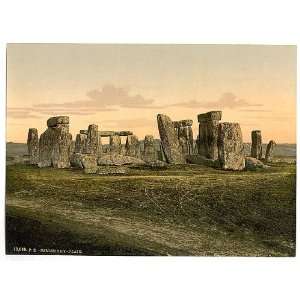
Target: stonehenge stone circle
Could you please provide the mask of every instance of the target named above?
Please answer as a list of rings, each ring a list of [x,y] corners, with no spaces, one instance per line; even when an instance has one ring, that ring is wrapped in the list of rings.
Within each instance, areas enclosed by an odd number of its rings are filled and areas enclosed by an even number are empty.
[[[29,163],[33,165],[34,165],[38,164],[39,160],[39,143],[38,132],[36,128],[29,128],[28,134],[27,143],[29,158]]]
[[[255,130],[251,132],[252,145],[251,146],[251,157],[253,157],[257,159],[261,159],[262,157],[262,140],[261,131],[259,130]]]
[[[243,170],[245,167],[245,161],[244,148],[241,129],[239,123],[231,123],[225,122],[219,124],[218,131],[218,148],[219,162],[222,169],[227,170]]]
[[[140,150],[140,144],[138,139],[136,135],[128,135],[126,141],[125,147],[126,151],[126,156],[130,156],[140,158],[141,155]]]
[[[198,153],[203,156],[210,159],[214,159],[214,160],[218,159],[218,128],[219,122],[222,117],[222,111],[211,111],[206,113],[200,114],[198,115],[199,129],[198,142],[197,140],[198,146]]]
[[[271,162],[272,160],[274,149],[276,145],[275,141],[274,140],[270,140],[267,146],[265,157],[265,162]]]
[[[98,133],[98,125],[92,124],[88,126],[88,130],[86,144],[86,148],[84,152],[88,154],[92,154],[98,156],[102,151],[101,139]]]
[[[38,167],[47,167],[51,166],[55,168],[66,168],[70,167],[70,155],[72,144],[72,136],[69,132],[69,117],[63,116],[49,118],[47,122],[48,127],[45,132],[41,134],[39,142],[39,160]]]
[[[174,125],[171,119],[167,116],[162,114],[158,114],[157,116],[157,120],[158,126],[161,142],[166,159],[167,162],[173,164],[184,164],[185,160],[179,143],[178,136],[176,133]]]
[[[149,162],[156,161],[157,159],[157,152],[155,148],[154,141],[154,137],[151,135],[146,135],[144,140],[144,144],[143,159],[145,162]]]

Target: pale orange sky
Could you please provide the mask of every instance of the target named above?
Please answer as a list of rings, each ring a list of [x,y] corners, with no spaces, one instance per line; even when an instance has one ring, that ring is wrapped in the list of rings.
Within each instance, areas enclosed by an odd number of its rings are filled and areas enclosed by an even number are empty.
[[[262,130],[263,142],[268,142],[271,138],[279,143],[296,143],[296,46],[178,45],[119,45],[65,44],[9,44],[7,48],[7,141],[26,142],[28,127],[36,127],[40,134],[47,128],[46,122],[49,117],[56,115],[70,115],[70,130],[74,138],[80,129],[85,129],[90,123],[98,124],[100,130],[132,130],[142,140],[147,133],[159,138],[156,121],[156,114],[161,113],[169,115],[173,120],[193,119],[194,139],[198,133],[197,114],[213,110],[223,110],[223,121],[237,122],[241,124],[244,142],[250,142],[251,130],[258,129]]]

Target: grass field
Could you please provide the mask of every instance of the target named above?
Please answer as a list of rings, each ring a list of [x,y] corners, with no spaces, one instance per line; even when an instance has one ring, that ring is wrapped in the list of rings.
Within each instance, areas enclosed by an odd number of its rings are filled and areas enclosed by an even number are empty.
[[[295,256],[296,206],[296,164],[274,163],[271,168],[257,171],[228,172],[197,165],[173,166],[160,171],[144,168],[130,168],[127,175],[111,176],[87,175],[78,170],[67,170],[47,168],[40,169],[29,165],[15,165],[7,166],[7,192],[6,196],[7,236],[7,254],[17,254],[16,246],[26,248],[23,254],[28,254],[28,248],[37,248],[35,254],[41,254],[44,249],[56,249],[65,250],[67,255],[72,250],[80,250],[79,254],[92,255],[189,255],[212,256]]]

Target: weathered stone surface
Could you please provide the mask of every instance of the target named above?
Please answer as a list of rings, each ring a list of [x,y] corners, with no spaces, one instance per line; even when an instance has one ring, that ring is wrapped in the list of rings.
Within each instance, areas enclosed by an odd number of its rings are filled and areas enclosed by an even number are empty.
[[[100,175],[118,175],[127,174],[129,169],[123,166],[98,166],[97,174]]]
[[[173,121],[174,127],[177,128],[191,126],[193,125],[193,120],[181,120],[179,121]]]
[[[137,165],[142,165],[146,163],[143,160],[133,157],[116,154],[107,154],[98,158],[98,165],[128,165],[132,164]]]
[[[218,160],[215,160],[207,158],[198,154],[190,154],[192,155],[187,155],[186,158],[187,162],[193,164],[202,165],[210,167],[216,168],[220,167],[220,164]]]
[[[198,122],[202,122],[213,121],[220,121],[222,117],[222,111],[209,111],[211,112],[203,113],[198,115]]]
[[[75,153],[84,153],[86,149],[87,145],[87,136],[88,135],[84,134],[81,133],[76,135],[75,146]]]
[[[126,148],[126,155],[129,156],[140,158],[141,154],[140,149],[140,144],[138,139],[136,135],[131,135],[127,136],[125,148]]]
[[[261,161],[255,158],[251,157],[247,157],[246,156],[245,161],[246,170],[255,170],[259,169],[268,168],[268,166],[264,165]]]
[[[180,147],[181,145],[182,152],[184,155],[191,154],[192,154],[193,150],[193,135],[192,128],[189,126],[185,126],[187,127],[179,127],[177,130],[179,141]]]
[[[218,137],[218,142],[219,162],[222,169],[229,170],[243,170],[245,167],[245,163],[244,148],[241,129],[239,123],[229,123],[225,122],[219,124]]]
[[[252,141],[251,150],[251,157],[258,158],[256,159],[261,159],[262,157],[262,140],[261,131],[259,130],[253,130],[251,134]]]
[[[174,125],[171,119],[167,116],[162,114],[158,114],[157,116],[157,120],[160,137],[164,153],[166,157],[167,162],[173,164],[184,164],[185,160],[180,146],[179,143],[178,137],[175,130]]]
[[[265,157],[265,162],[271,162],[273,157],[274,147],[275,149],[276,144],[274,140],[270,140],[267,146]]]
[[[96,173],[98,169],[97,164],[97,157],[93,154],[84,154],[86,155],[81,155],[81,161],[83,168],[84,173],[88,174],[92,174]]]
[[[109,145],[110,153],[116,154],[120,154],[121,152],[122,147],[121,140],[120,136],[118,135],[112,135],[114,136],[110,136],[110,141]]]
[[[98,131],[98,134],[102,137],[109,137],[115,135],[115,131]]]
[[[52,117],[47,120],[47,126],[50,127],[56,127],[56,126],[61,124],[68,125],[69,123],[69,117],[67,116],[54,116],[56,117]]]
[[[155,148],[154,141],[154,137],[151,135],[146,135],[144,140],[144,144],[143,159],[146,162],[156,161],[157,159],[157,152]]]
[[[87,135],[88,134],[88,130],[84,129],[86,130],[80,130],[80,134],[84,134]]]
[[[72,167],[76,168],[83,169],[83,165],[81,159],[83,158],[81,157],[87,154],[77,153],[73,153],[70,157],[70,163]]]
[[[207,120],[206,122],[202,121],[199,125],[198,146],[198,153],[201,155],[214,160],[218,159],[218,144],[217,146],[218,138],[218,131],[219,121],[217,120]]]
[[[28,134],[27,143],[29,158],[29,163],[33,165],[34,165],[38,164],[39,160],[39,143],[38,132],[36,128],[29,128]]]
[[[39,160],[38,167],[45,167],[52,166],[55,168],[66,168],[70,167],[70,147],[72,147],[72,136],[69,132],[69,125],[59,124],[55,127],[49,127],[45,132],[41,134],[39,142]]]
[[[98,156],[99,152],[100,154],[102,149],[101,141],[99,137],[98,130],[98,125],[92,124],[88,126],[88,131],[86,143],[86,148],[84,152],[88,154],[92,154]]]

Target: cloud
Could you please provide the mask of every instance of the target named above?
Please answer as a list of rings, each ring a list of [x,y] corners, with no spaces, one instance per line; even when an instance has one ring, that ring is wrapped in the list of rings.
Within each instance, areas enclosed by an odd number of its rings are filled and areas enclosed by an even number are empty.
[[[260,106],[264,106],[261,104],[252,104],[243,99],[238,98],[235,94],[228,92],[223,94],[222,95],[217,101],[199,101],[193,100],[185,102],[180,102],[169,106],[177,107],[196,108],[220,109],[228,108],[231,109],[235,109],[241,107]]]
[[[42,117],[34,114],[29,110],[23,109],[16,109],[18,110],[11,109],[13,110],[9,109],[7,111],[7,115],[9,118],[18,119],[25,119],[40,118]]]

